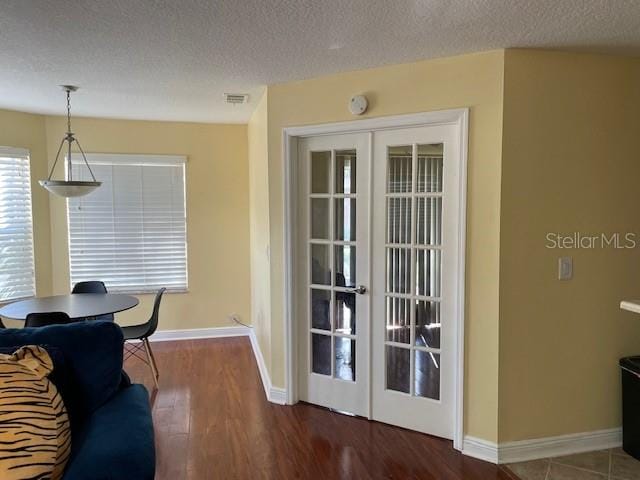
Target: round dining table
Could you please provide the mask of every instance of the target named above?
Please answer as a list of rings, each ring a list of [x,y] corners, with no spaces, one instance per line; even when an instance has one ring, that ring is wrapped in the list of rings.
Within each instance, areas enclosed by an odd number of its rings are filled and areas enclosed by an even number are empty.
[[[121,312],[132,308],[138,305],[139,301],[136,297],[124,294],[77,293],[72,294],[33,298],[14,302],[6,305],[0,309],[0,317],[15,320],[25,320],[28,314],[33,313],[64,312],[73,320],[77,320]]]

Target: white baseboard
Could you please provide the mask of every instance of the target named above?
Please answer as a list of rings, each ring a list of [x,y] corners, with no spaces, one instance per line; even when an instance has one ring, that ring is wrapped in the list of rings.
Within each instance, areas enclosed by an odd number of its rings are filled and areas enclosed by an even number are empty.
[[[271,402],[282,405],[286,404],[287,393],[285,389],[273,386],[261,351],[253,329],[245,326],[229,326],[227,327],[222,327],[176,330],[167,330],[157,331],[149,338],[151,342],[190,340],[196,339],[217,338],[245,336],[249,336],[252,348],[257,364],[267,399]]]
[[[508,463],[587,452],[592,451],[618,447],[622,445],[622,428],[611,429],[552,437],[503,443],[499,447],[499,463]]]
[[[463,445],[463,454],[476,458],[494,463],[511,463],[581,453],[618,447],[622,445],[622,430],[618,428],[604,430],[526,440],[498,444],[469,436],[465,437]]]
[[[189,340],[195,339],[218,338],[240,336],[249,336],[251,329],[243,326],[229,326],[227,327],[201,328],[195,329],[173,330],[167,330],[157,331],[148,339],[151,341],[166,341]]]
[[[496,464],[498,463],[498,447],[496,443],[470,436],[464,436],[462,453],[465,455],[482,460]]]
[[[272,385],[269,373],[266,367],[263,355],[253,329],[250,329],[249,336],[263,385],[267,398],[270,402],[282,405],[286,404],[286,390]]]

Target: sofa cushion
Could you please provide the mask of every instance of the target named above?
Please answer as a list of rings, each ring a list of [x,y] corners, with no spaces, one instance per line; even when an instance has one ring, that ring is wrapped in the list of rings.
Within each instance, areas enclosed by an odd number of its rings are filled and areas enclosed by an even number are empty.
[[[123,337],[120,327],[112,322],[92,321],[83,321],[62,325],[52,325],[44,327],[0,330],[0,348],[28,345],[42,345],[51,346],[60,350],[64,356],[65,370],[72,377],[70,381],[64,380],[65,385],[61,388],[71,419],[73,427],[82,422],[85,417],[105,403],[118,391],[122,377],[121,373],[123,361]]]
[[[82,428],[75,436],[72,456],[63,480],[119,480],[124,479],[153,480],[155,473],[155,451],[153,426],[147,391],[143,385],[135,384],[121,390],[106,404],[97,410],[87,419]]]
[[[47,377],[53,369],[53,363],[47,351],[37,345],[23,346],[11,355],[0,354],[0,442],[0,477],[4,480],[23,480],[29,478],[46,478],[56,480],[60,479],[71,452],[71,438],[70,425],[64,402],[56,387]]]

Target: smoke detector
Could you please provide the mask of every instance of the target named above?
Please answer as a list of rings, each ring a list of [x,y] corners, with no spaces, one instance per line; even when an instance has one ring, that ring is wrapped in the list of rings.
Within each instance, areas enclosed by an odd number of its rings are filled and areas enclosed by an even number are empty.
[[[227,93],[224,94],[225,101],[226,103],[235,105],[238,104],[244,104],[248,103],[249,98],[249,94]]]

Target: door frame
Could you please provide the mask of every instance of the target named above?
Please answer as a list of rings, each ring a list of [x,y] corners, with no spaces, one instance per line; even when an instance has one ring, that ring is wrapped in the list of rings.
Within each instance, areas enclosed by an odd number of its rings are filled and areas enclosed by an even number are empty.
[[[469,112],[468,108],[455,109],[366,119],[306,126],[284,127],[282,133],[282,145],[284,165],[283,224],[284,252],[284,290],[283,299],[285,327],[284,331],[286,404],[294,404],[299,400],[297,380],[297,329],[294,321],[295,303],[293,283],[295,272],[297,218],[296,205],[297,190],[296,186],[298,153],[298,139],[303,137],[320,136],[351,133],[362,133],[401,128],[441,125],[453,125],[457,127],[457,135],[460,148],[458,190],[459,209],[458,214],[459,225],[457,275],[456,315],[454,320],[457,327],[457,335],[455,340],[454,355],[456,359],[454,403],[455,420],[453,445],[455,449],[462,450],[464,429],[464,352],[466,217],[467,169]],[[369,135],[369,155],[372,153],[372,135]],[[371,382],[369,382],[369,399],[371,399]],[[371,207],[371,191],[368,200]],[[371,174],[368,182],[372,181]]]

